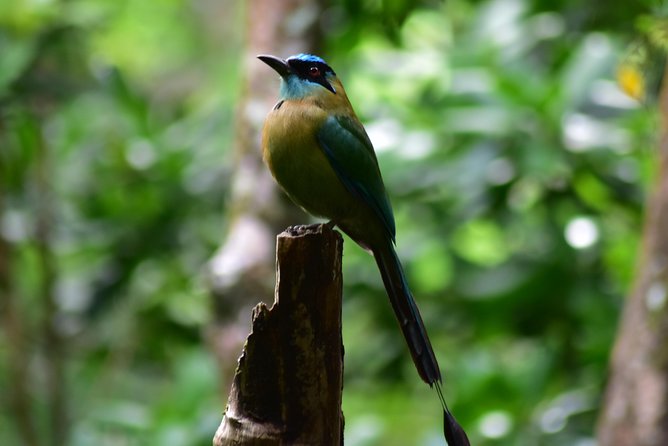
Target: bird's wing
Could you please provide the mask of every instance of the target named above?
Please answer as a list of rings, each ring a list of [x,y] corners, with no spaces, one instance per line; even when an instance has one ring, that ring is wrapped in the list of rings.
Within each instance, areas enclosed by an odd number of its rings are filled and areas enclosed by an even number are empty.
[[[373,147],[362,125],[353,118],[338,115],[328,117],[318,132],[317,137],[320,146],[338,177],[349,191],[358,197],[365,205],[370,206],[383,224],[391,239],[395,240],[395,223],[390,203],[385,190]]]

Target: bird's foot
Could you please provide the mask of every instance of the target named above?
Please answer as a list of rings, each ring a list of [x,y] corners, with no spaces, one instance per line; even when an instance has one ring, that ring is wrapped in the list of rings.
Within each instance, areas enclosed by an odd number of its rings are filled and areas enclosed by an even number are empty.
[[[290,226],[284,231],[293,236],[301,235],[309,233],[322,233],[325,228],[330,231],[334,231],[336,224],[334,221],[330,221],[326,223],[320,223],[305,225],[296,225]]]
[[[322,224],[318,223],[319,224],[299,225],[289,226],[286,230],[289,234],[294,236],[296,235],[300,235],[308,233],[317,233],[321,231]]]

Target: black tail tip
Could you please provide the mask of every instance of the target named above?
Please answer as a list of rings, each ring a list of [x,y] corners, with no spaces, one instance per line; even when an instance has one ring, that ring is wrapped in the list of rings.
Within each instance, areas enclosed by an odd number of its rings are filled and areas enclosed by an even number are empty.
[[[469,440],[464,430],[459,424],[454,417],[448,410],[444,410],[444,435],[447,442],[448,446],[470,446]]]

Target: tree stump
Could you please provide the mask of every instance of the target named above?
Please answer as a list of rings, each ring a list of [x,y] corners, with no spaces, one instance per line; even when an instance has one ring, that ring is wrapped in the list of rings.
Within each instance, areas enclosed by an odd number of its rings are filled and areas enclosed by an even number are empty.
[[[238,363],[224,416],[214,438],[213,446],[243,445],[341,445],[343,441],[343,415],[341,411],[343,352],[341,329],[341,311],[342,277],[341,273],[342,237],[326,225],[307,226],[291,227],[277,237],[277,276],[274,305],[269,309],[263,302],[257,305],[252,312],[252,328]]]

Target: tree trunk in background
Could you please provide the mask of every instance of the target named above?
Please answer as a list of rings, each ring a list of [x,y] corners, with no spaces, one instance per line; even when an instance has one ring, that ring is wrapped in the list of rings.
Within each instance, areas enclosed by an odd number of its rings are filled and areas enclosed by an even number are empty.
[[[341,329],[342,284],[341,265],[343,242],[341,236],[326,225],[291,229],[279,235],[276,253],[277,273],[274,305],[269,310],[263,302],[253,309],[252,331],[248,336],[234,379],[225,414],[214,439],[214,446],[267,445],[297,444],[304,445],[342,445],[343,417],[341,411],[343,368],[343,351]]]
[[[58,325],[63,316],[56,300],[56,287],[59,277],[59,268],[54,249],[54,237],[59,225],[58,213],[57,178],[54,162],[54,144],[47,136],[47,123],[56,106],[71,100],[90,85],[87,74],[83,39],[75,25],[55,23],[42,30],[34,42],[35,46],[29,61],[12,82],[2,105],[7,107],[0,119],[8,119],[0,128],[0,150],[5,149],[5,124],[11,120],[13,130],[21,129],[23,137],[19,139],[18,147],[23,153],[27,162],[12,164],[12,153],[5,154],[8,165],[0,171],[11,172],[16,178],[15,193],[29,217],[26,225],[27,237],[34,248],[35,262],[33,271],[17,271],[14,267],[17,259],[12,240],[0,233],[0,251],[0,329],[4,329],[9,342],[10,384],[6,386],[21,439],[26,445],[65,445],[69,443],[71,423],[68,400],[66,370],[68,339]],[[22,288],[16,278],[28,273],[35,275],[35,288]],[[0,205],[0,214],[4,214],[10,200],[3,195]],[[10,189],[10,181],[3,178],[0,187]]]
[[[29,375],[29,355],[25,353],[30,351],[23,316],[17,304],[17,297],[14,290],[13,274],[11,262],[13,256],[11,243],[0,233],[0,327],[4,330],[7,342],[6,347],[6,355],[8,363],[8,383],[5,396],[8,400],[12,416],[16,424],[18,434],[24,445],[29,446],[36,446],[40,444],[35,426],[34,413],[34,406],[31,393],[31,385]],[[0,216],[4,209],[2,192],[0,188]],[[2,140],[2,128],[0,124],[0,143]]]
[[[303,0],[251,0],[246,3],[247,43],[244,60],[245,82],[237,113],[235,143],[236,159],[235,176],[232,181],[232,191],[227,212],[228,231],[221,246],[210,262],[211,287],[215,311],[215,320],[207,336],[221,367],[223,382],[230,377],[236,365],[236,360],[247,331],[249,310],[273,291],[275,235],[288,225],[307,222],[307,217],[285,198],[279,191],[261,159],[260,134],[264,119],[278,98],[278,77],[264,64],[255,58],[256,54],[270,53],[286,57],[291,54],[315,50],[319,38],[318,18],[322,9],[321,1]]]
[[[605,404],[599,420],[598,439],[601,446],[668,446],[668,211],[668,70],[665,70],[659,105],[662,124],[659,146],[659,168],[657,181],[648,205],[643,236],[642,256],[633,291],[626,305],[613,354]]]

